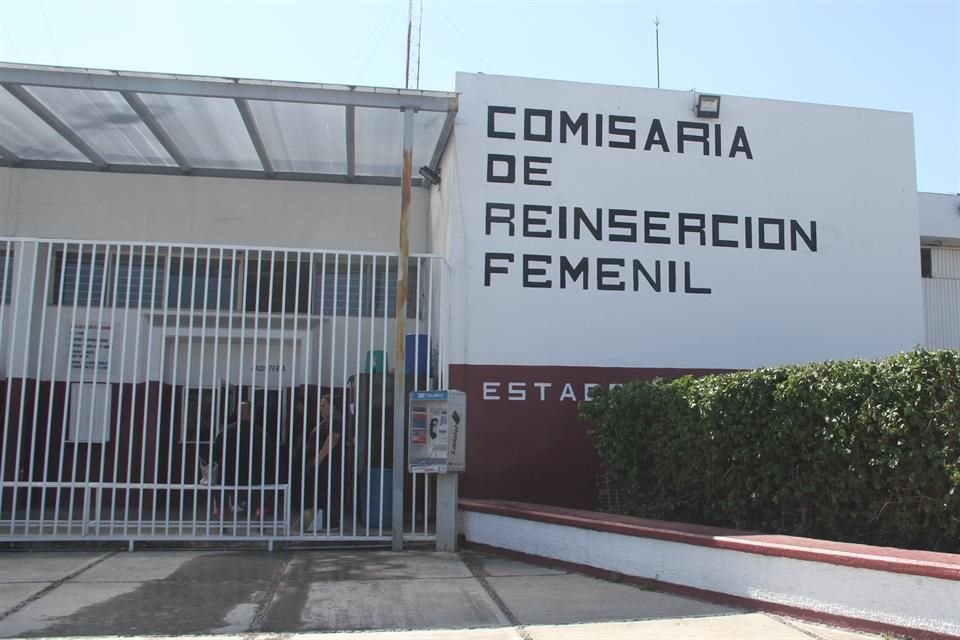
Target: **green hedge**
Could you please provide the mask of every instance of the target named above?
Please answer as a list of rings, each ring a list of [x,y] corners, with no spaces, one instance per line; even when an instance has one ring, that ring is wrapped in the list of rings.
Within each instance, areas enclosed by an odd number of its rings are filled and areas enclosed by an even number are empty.
[[[583,417],[597,426],[592,434],[611,479],[624,485],[631,513],[645,517],[903,547],[960,551],[960,351],[916,351],[877,361],[842,361],[765,369],[669,381],[635,382],[607,391],[597,390],[592,401],[580,404]]]

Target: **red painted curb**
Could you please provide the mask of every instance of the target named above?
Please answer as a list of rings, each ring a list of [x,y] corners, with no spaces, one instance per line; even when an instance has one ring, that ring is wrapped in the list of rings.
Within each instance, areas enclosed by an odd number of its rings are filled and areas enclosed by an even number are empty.
[[[471,499],[460,499],[459,506],[464,510],[630,536],[668,541],[753,554],[788,558],[872,570],[956,581],[960,581],[960,555],[927,551],[908,550],[771,534],[762,534],[704,526],[644,519],[635,517],[508,501]]]

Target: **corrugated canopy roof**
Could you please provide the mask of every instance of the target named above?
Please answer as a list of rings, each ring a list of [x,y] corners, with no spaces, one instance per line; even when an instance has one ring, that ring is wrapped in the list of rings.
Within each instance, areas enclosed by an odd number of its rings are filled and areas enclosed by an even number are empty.
[[[435,169],[451,132],[458,105],[457,93],[126,72],[23,65],[0,64],[0,166],[32,168],[299,180],[394,185],[401,183],[404,109],[414,110],[413,167],[427,165]]]

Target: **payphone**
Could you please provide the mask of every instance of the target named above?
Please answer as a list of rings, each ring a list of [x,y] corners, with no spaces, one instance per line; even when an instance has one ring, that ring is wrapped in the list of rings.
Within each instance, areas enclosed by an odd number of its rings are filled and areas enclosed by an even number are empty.
[[[431,391],[415,391],[410,394],[408,422],[409,426],[408,459],[410,472],[418,473],[457,473],[465,471],[466,419],[466,393],[454,390],[435,390]]]

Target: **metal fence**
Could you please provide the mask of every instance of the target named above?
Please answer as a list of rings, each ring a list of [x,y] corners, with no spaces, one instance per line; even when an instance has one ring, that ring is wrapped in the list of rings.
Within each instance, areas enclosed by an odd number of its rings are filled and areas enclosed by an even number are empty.
[[[0,540],[113,540],[284,539],[390,540],[393,525],[403,526],[405,539],[434,538],[432,477],[405,475],[405,522],[392,523],[392,473],[403,473],[404,461],[393,461],[393,380],[404,374],[407,390],[444,388],[446,371],[443,349],[445,318],[438,303],[444,284],[442,259],[418,254],[409,259],[407,362],[393,363],[398,257],[390,254],[277,248],[0,238],[0,415],[3,427],[0,458]]]

